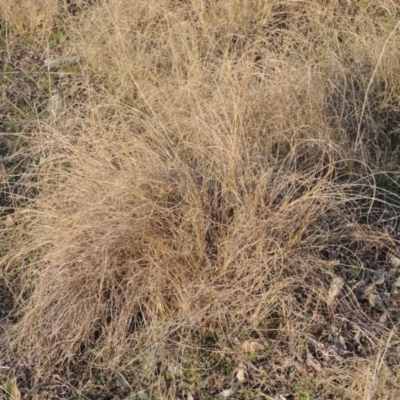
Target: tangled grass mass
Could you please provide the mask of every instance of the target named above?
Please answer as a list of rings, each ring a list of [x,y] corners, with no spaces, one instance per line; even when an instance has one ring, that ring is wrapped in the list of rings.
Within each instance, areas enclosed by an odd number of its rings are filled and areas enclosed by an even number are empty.
[[[400,5],[394,0],[337,1],[245,0],[0,0],[0,237],[0,382],[3,399],[181,399],[194,400],[218,398],[287,400],[400,399],[400,224],[399,148],[400,116]]]

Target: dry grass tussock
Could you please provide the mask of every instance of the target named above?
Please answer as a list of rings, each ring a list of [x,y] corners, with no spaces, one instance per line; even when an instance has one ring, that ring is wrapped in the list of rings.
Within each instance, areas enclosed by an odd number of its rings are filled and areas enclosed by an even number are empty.
[[[28,0],[12,3],[4,0],[0,2],[5,45],[17,38],[33,38],[32,47],[49,60],[65,54],[79,57],[79,64],[43,72],[52,83],[49,99],[59,95],[61,106],[38,108],[25,127],[26,144],[21,151],[31,163],[18,178],[25,191],[11,194],[13,209],[3,213],[2,234],[4,241],[1,263],[3,285],[12,296],[14,307],[2,336],[4,363],[11,367],[3,374],[16,377],[22,391],[31,396],[61,387],[85,398],[110,391],[120,398],[140,392],[140,398],[183,398],[189,392],[196,398],[209,398],[230,387],[238,399],[269,398],[383,399],[399,391],[399,353],[397,275],[398,240],[395,225],[398,209],[398,141],[400,80],[398,69],[400,33],[396,28],[400,10],[395,1],[332,2],[162,0],[70,2]],[[63,43],[52,46],[55,27],[65,35]],[[17,7],[34,7],[35,12],[22,18]]]

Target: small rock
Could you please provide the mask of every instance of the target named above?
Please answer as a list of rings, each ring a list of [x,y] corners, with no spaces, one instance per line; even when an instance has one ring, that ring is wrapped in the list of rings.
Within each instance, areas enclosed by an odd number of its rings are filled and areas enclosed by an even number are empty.
[[[400,277],[399,277],[394,281],[393,286],[396,288],[400,288]]]
[[[374,307],[376,305],[377,301],[376,302],[377,296],[375,293],[371,292],[370,294],[369,292],[367,299],[368,297],[369,304],[370,302],[371,307]]]
[[[387,309],[389,305],[390,301],[390,297],[389,294],[385,293],[375,293],[371,292],[368,296],[368,298],[369,302],[372,307],[377,307],[383,309]]]
[[[399,268],[400,266],[400,259],[392,255],[390,255],[389,258],[390,264],[395,268]]]
[[[234,395],[237,391],[237,388],[234,387],[234,388],[227,389],[218,394],[218,397],[225,398],[227,398]]]
[[[376,285],[380,285],[384,283],[385,281],[385,274],[383,270],[377,270],[376,272],[375,270],[373,282]]]
[[[241,346],[244,351],[248,353],[254,353],[263,349],[263,347],[261,343],[259,341],[255,340],[247,340],[243,342]]]

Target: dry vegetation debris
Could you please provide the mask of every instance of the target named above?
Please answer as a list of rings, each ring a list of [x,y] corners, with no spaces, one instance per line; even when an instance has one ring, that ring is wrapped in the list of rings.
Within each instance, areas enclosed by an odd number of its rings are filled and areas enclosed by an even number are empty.
[[[0,281],[1,371],[4,392],[11,398],[154,399],[207,399],[217,397],[243,399],[394,399],[399,397],[399,259],[399,120],[400,78],[398,74],[400,7],[393,1],[243,1],[102,0],[94,1],[23,0],[16,2],[0,1],[1,123],[1,277]]]

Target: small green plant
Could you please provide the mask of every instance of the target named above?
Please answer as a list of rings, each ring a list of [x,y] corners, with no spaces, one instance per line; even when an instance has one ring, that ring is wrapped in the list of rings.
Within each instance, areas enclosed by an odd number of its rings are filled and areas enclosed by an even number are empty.
[[[10,400],[19,400],[21,399],[21,395],[15,378],[11,378],[3,385],[2,386],[3,391],[8,395]]]
[[[360,273],[361,269],[357,266],[351,266],[349,270],[350,273],[353,278],[359,277],[358,276]]]
[[[294,383],[293,387],[296,392],[296,400],[309,400],[311,395],[311,390],[312,390],[311,386],[311,382],[307,380],[304,380]]]
[[[59,27],[55,27],[53,31],[52,38],[51,38],[53,42],[57,45],[63,44],[66,40],[67,37],[64,31]]]
[[[11,81],[15,78],[16,74],[13,67],[9,65],[4,68],[4,69],[0,74],[0,82],[1,84],[5,84]]]

